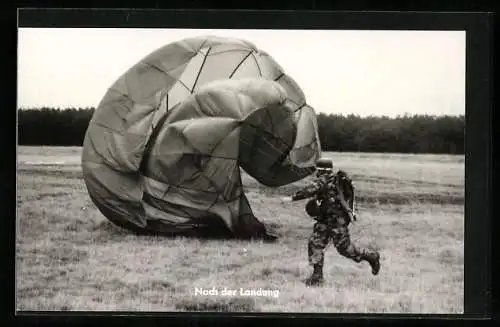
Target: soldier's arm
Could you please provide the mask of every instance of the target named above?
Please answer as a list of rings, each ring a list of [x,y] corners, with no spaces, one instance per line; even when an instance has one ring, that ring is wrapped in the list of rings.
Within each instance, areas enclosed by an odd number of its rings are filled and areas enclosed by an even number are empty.
[[[322,185],[322,181],[319,179],[314,181],[310,184],[293,194],[291,198],[292,201],[296,201],[312,197],[313,196],[321,189]]]

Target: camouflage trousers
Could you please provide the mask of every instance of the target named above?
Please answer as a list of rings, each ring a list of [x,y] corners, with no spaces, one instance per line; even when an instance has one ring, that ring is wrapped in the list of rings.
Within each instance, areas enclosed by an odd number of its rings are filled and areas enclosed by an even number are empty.
[[[309,264],[313,266],[323,267],[324,261],[324,251],[331,239],[339,254],[356,262],[360,262],[368,255],[369,251],[363,248],[356,247],[351,241],[348,226],[350,222],[348,218],[343,211],[337,210],[319,218],[314,226],[312,234],[309,239],[308,246],[308,252]]]

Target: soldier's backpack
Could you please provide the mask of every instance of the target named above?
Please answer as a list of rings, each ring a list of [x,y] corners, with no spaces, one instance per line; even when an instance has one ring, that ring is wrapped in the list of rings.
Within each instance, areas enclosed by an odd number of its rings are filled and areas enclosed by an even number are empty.
[[[336,183],[338,191],[342,194],[350,210],[353,215],[353,219],[356,220],[354,213],[354,203],[355,199],[354,186],[350,177],[344,171],[340,170],[337,173]]]

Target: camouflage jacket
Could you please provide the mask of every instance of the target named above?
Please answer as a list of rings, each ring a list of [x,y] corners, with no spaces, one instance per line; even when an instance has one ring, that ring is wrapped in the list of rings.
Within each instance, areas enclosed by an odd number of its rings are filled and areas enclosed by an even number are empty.
[[[298,191],[292,196],[292,200],[295,201],[315,197],[320,206],[320,209],[323,213],[328,214],[329,209],[336,210],[341,210],[348,214],[353,214],[354,194],[354,188],[351,180],[344,172],[340,171],[337,173],[331,173],[322,175],[316,179],[310,184]],[[356,219],[353,215],[351,218]]]

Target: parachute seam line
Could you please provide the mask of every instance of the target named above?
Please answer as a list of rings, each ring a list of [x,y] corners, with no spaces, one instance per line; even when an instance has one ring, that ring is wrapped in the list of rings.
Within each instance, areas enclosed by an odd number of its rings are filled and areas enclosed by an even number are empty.
[[[203,41],[196,52],[197,53],[201,51],[204,47],[205,45],[208,41],[208,39],[207,39],[203,40]]]
[[[169,71],[166,71],[157,66],[146,61],[143,61],[142,63],[153,69],[158,71],[172,78],[175,78],[171,76],[170,76],[168,72]]]
[[[224,191],[219,190],[207,176],[206,176],[203,171],[203,176],[207,178],[209,181],[209,182],[213,187],[215,189],[221,194],[223,199],[225,200],[225,196],[224,195],[227,184],[225,185],[224,190]],[[212,151],[213,151],[219,147],[219,146],[228,136],[230,134],[234,131],[234,129],[224,137],[221,138],[215,145]],[[204,154],[202,154],[199,152],[200,155],[205,156],[210,156],[209,160],[212,160],[212,158],[225,159],[227,158],[224,158],[216,156]],[[228,160],[235,160],[231,158],[229,159],[228,157]]]
[[[118,112],[116,106],[111,106],[112,109],[115,114],[120,118],[120,123],[121,121],[124,130],[126,129],[127,121],[126,117],[122,117]]]
[[[209,54],[209,56],[215,56],[221,54],[232,52],[245,52],[249,51],[249,48],[243,48],[239,49],[232,49],[224,50],[222,51]]]
[[[128,134],[131,135],[137,136],[139,135],[143,136],[143,134],[133,133],[126,131],[121,131],[117,129],[107,126],[99,122],[94,122],[94,125],[96,125],[103,128],[116,133],[117,134],[124,136]]]
[[[236,166],[232,171],[230,177],[229,177],[227,182],[225,186],[224,187],[224,194],[226,193],[229,183],[233,178],[233,177],[235,173],[238,168],[238,166]],[[228,198],[227,201],[231,202],[231,198]],[[235,164],[238,165],[238,163]],[[224,197],[225,199],[225,196]]]
[[[95,184],[96,182],[99,186],[100,187],[104,189],[111,194],[114,194],[116,198],[120,201],[124,201],[123,199],[118,196],[116,192],[115,192],[109,187],[105,184],[99,179],[95,179],[94,182]],[[107,167],[116,172],[120,173],[120,171],[116,170],[114,167],[110,166],[107,165],[105,161],[102,162],[97,164],[103,164]]]
[[[270,126],[272,131],[275,131],[275,128],[274,123],[271,116],[270,112],[268,108],[263,109],[265,110],[266,116],[268,118]],[[271,133],[269,134],[274,134],[272,133]]]
[[[232,72],[229,77],[230,80],[239,68],[246,60],[252,53],[252,51],[250,51],[236,66],[234,70]]]
[[[305,101],[304,103],[294,110],[294,112],[296,112],[300,110],[306,106],[307,104]],[[293,103],[293,100],[289,100],[292,101]]]
[[[227,137],[235,131],[235,129],[233,129],[223,137],[215,144],[213,149],[212,151],[216,150],[226,139]],[[217,158],[217,157],[218,156],[212,156],[211,154],[212,157]],[[225,158],[223,157],[218,157],[219,158]],[[230,159],[233,160],[235,159]]]
[[[110,91],[113,91],[125,97],[130,97],[127,94],[122,92],[113,86],[111,88],[110,86]],[[116,101],[108,100],[108,101],[104,103],[107,104],[109,102],[114,102]]]
[[[182,218],[187,218],[196,219],[196,218],[188,213],[184,207],[183,209],[180,205],[173,203],[169,202],[172,204],[174,204],[178,210],[185,214],[186,216]],[[144,195],[148,195],[146,196],[149,197],[155,200],[159,201],[168,202],[162,199],[159,199],[156,197],[146,192],[144,192],[143,197],[144,199]],[[154,207],[159,210],[163,210],[159,208],[148,202],[148,204]],[[186,224],[190,224],[188,223],[183,223]],[[193,224],[196,225],[198,224]],[[171,214],[170,212],[169,214]]]
[[[281,74],[277,76],[274,80],[275,82],[282,78],[285,74],[284,72],[281,72]]]
[[[207,154],[203,153],[198,149],[192,145],[190,141],[186,138],[184,134],[183,133],[183,138],[196,153],[202,156],[209,156],[213,158],[225,159],[230,160],[236,160],[231,157],[215,156],[211,154]],[[216,143],[215,142],[213,150],[220,146],[221,143],[226,140],[226,138],[236,129],[233,129],[223,137]],[[184,127],[187,128],[187,127],[188,126]]]
[[[203,156],[209,156],[214,158],[230,160],[234,161],[238,161],[237,159],[230,157],[221,156],[217,156],[209,154],[201,153],[201,152],[199,153]],[[167,155],[181,154],[185,154],[185,152],[179,152],[175,153],[168,153]]]
[[[164,200],[165,199],[159,199],[148,193],[147,194],[147,195],[157,200],[158,201],[168,202],[174,205],[175,209],[179,210],[187,216],[186,218],[196,219],[195,217],[190,214],[184,206]],[[213,204],[212,204],[206,209],[200,209],[196,208],[196,210],[202,211],[206,211],[207,212],[217,203],[217,199],[216,199]]]
[[[128,75],[130,74],[126,74],[124,77],[124,82],[126,89],[127,92],[126,93],[129,98],[132,99],[129,95],[130,94],[130,90],[128,80]]]
[[[189,56],[186,60],[180,63],[180,64],[175,67],[169,69],[164,72],[168,74],[171,72],[186,64],[191,60],[197,55],[197,52],[195,52]],[[181,73],[182,74],[184,71]],[[192,52],[191,50],[190,52]],[[184,69],[185,71],[185,68]]]
[[[214,202],[210,204],[206,211],[208,212],[216,205],[218,198],[218,196],[214,201]]]
[[[150,200],[154,199],[153,200],[166,202],[168,202],[157,198],[151,194],[147,192],[144,192],[143,194],[142,201],[144,201],[147,205],[152,207],[157,210],[162,211],[164,211],[163,210],[154,205],[152,201]],[[167,221],[170,223],[178,225],[184,225],[188,224],[189,226],[189,223],[179,223],[175,221],[168,219],[163,218],[160,220]],[[180,216],[183,218],[187,218],[188,217],[184,217]],[[169,214],[172,214],[168,212],[166,212]],[[158,219],[153,219],[156,220]]]
[[[247,144],[251,147],[250,148],[249,158],[253,158],[253,156],[255,152],[256,144],[256,140],[255,142],[256,138],[254,136],[252,140],[253,142],[251,144]],[[256,128],[253,126],[252,126],[252,127]]]
[[[214,183],[209,177],[205,175],[205,173],[203,169],[205,167],[200,167],[199,171],[201,176],[204,177],[217,193],[217,195],[220,195],[221,193],[217,186]],[[191,148],[195,153],[197,155],[203,157],[207,156],[209,155],[202,154],[200,150],[193,146],[193,145],[189,140],[184,134],[184,130],[181,133],[182,137],[184,140]],[[187,125],[186,127],[183,129],[187,128]],[[216,202],[215,200],[214,205]]]
[[[183,190],[189,190],[198,191],[210,194],[217,194],[217,191],[203,190],[195,188],[188,187],[178,184],[174,184],[162,182],[159,183],[165,184],[169,186],[169,189],[173,187],[176,188]],[[149,177],[148,177],[154,180],[156,179]]]
[[[275,147],[274,146],[271,142],[270,144],[267,140],[263,139],[264,142],[267,142],[267,144],[271,146],[275,150],[279,149]],[[247,145],[249,145],[251,144],[247,142],[242,139],[241,141]],[[253,149],[256,147],[252,147],[252,151],[251,154],[255,153],[254,152]],[[272,158],[271,156],[267,155],[268,158]],[[287,144],[282,141],[284,144],[288,146]],[[265,131],[261,131],[264,132],[265,134]],[[263,153],[265,153],[264,151]]]
[[[193,93],[200,76],[206,61],[209,54],[212,49],[212,47],[209,47],[206,54],[204,56],[203,61],[198,71],[198,73],[194,82],[193,85],[192,89],[190,91],[191,95]]]
[[[254,60],[259,72],[260,77],[264,76],[262,74],[262,72],[260,68],[259,63],[257,59],[254,54],[254,50],[253,52],[252,50],[251,55]]]
[[[122,171],[116,169],[115,165],[103,155],[101,154],[103,153],[98,152],[99,156],[101,157],[102,163],[103,163],[109,168],[117,172],[122,173]],[[94,139],[90,137],[89,139],[91,143],[93,149],[97,149],[97,148],[93,140]],[[114,155],[112,155],[112,159],[117,162],[119,162]],[[103,127],[105,126],[101,126],[98,122],[94,123],[99,126]]]
[[[201,151],[195,147],[193,145],[185,135],[184,133],[184,129],[188,128],[187,127],[186,125],[183,130],[179,133],[186,144],[191,147],[191,148],[195,154],[203,157],[205,155],[201,153]],[[219,194],[219,190],[213,184],[212,186],[212,181],[207,178],[209,180],[209,184],[216,190],[217,194]],[[206,177],[201,168],[203,167],[200,167],[200,174]]]
[[[223,192],[219,189],[218,188],[214,182],[206,175],[204,169],[204,165],[200,170],[200,176],[204,178],[212,187],[215,191],[218,196],[222,195],[222,197],[225,201],[224,195],[223,197]],[[210,209],[217,201],[217,199],[216,199],[213,204],[208,208]],[[201,156],[207,156],[200,153],[196,153]],[[210,157],[209,160],[211,160]]]
[[[218,194],[214,192],[204,191],[197,189],[193,189],[180,186],[178,186],[172,185],[182,190],[191,190],[200,191],[206,193],[218,195]],[[176,208],[179,210],[184,213],[187,217],[194,219],[196,219],[196,218],[188,213],[185,208]],[[148,192],[144,192],[146,195],[159,201],[168,202],[169,202],[163,199],[160,199],[156,197]],[[195,209],[197,210],[204,211],[208,211],[217,203],[217,199],[215,199],[215,201],[207,208],[209,209]],[[174,203],[171,202],[169,203],[173,204],[177,207],[181,207],[181,205]],[[157,207],[149,203],[149,204],[158,209],[162,210]]]
[[[290,168],[293,172],[298,173],[299,171],[300,170],[293,165],[291,165]],[[261,139],[265,142],[273,148],[273,149],[278,150],[273,144],[264,139]],[[289,145],[282,141],[281,139],[277,138],[275,138],[281,141],[282,143],[288,147]],[[243,143],[251,145],[243,140],[242,140]],[[265,157],[272,158],[271,156],[267,155]],[[262,170],[262,168],[258,168],[258,170]],[[265,152],[260,152],[263,153],[265,156]],[[267,131],[261,131],[265,133]],[[250,152],[253,154],[254,152],[255,151]],[[291,152],[292,148],[291,150],[288,152]],[[255,126],[251,126],[254,127],[255,129]],[[253,146],[252,149],[254,148]]]
[[[255,129],[263,134],[267,135],[271,139],[280,141],[281,143],[287,146],[293,146],[293,144],[288,144],[280,138],[276,136],[275,137],[272,133],[265,130],[255,125],[249,123],[245,123],[245,125],[255,128]],[[273,145],[272,144],[268,142],[269,145]],[[273,148],[276,149],[278,148]]]
[[[299,104],[293,100],[289,98],[287,98],[288,101],[292,103],[296,106],[299,106]],[[294,113],[295,112],[299,109],[294,109]]]
[[[124,93],[113,87],[113,88],[110,89],[116,92],[122,96],[122,97],[127,99],[134,103],[137,101],[135,101],[126,93]],[[107,102],[106,103],[107,106],[110,106],[114,107],[110,104],[113,104],[117,102],[121,102],[123,100],[121,99],[119,100],[110,100]],[[128,110],[129,113],[132,110]],[[99,106],[102,107],[103,107],[103,105]]]
[[[178,83],[182,85],[188,92],[192,93],[190,89],[186,84],[185,86],[185,84],[180,78],[176,81],[178,81]]]
[[[260,153],[261,153],[268,158],[271,158],[272,160],[272,157],[268,155],[260,150],[259,149]],[[262,168],[258,166],[256,167],[259,167],[255,170],[262,171],[267,171],[267,169]],[[254,149],[257,147],[252,147],[251,155],[252,154],[256,153]],[[250,144],[242,140],[242,142],[248,145],[250,145]],[[269,143],[270,146],[273,147],[274,147],[273,145]],[[294,169],[292,165],[292,170]],[[275,147],[274,149],[276,149]]]

